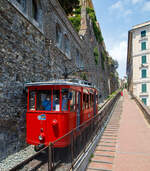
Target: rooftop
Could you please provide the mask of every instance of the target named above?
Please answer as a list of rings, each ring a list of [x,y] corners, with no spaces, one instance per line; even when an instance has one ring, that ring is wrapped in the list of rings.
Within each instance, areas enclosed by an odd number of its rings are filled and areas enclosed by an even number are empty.
[[[133,29],[137,29],[145,26],[150,25],[150,21],[146,21],[146,22],[139,24],[136,25],[131,28]]]

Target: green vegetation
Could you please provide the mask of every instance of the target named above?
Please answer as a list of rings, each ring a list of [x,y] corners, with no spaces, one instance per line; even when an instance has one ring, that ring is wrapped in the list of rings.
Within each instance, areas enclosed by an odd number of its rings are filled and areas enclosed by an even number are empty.
[[[81,7],[80,6],[73,11],[73,16],[70,16],[69,19],[71,22],[76,31],[79,32],[81,24],[80,25],[81,21],[81,14],[80,16],[81,12]]]
[[[88,80],[86,74],[85,73],[81,73],[81,78],[86,81]]]
[[[98,42],[98,43],[102,43],[103,39],[101,32],[98,26],[97,25],[97,21],[94,9],[90,8],[87,8],[87,12],[91,19],[93,24],[93,28],[96,39]]]
[[[65,11],[67,15],[68,15],[73,13],[73,9],[75,9],[79,7],[79,2],[81,1],[77,0],[58,0],[60,4]]]
[[[95,63],[97,66],[98,64],[98,60],[99,54],[97,46],[96,48],[95,46],[94,51]]]
[[[106,52],[103,52],[102,50],[101,55],[101,61],[102,69],[104,70],[105,69],[104,64],[107,58]]]

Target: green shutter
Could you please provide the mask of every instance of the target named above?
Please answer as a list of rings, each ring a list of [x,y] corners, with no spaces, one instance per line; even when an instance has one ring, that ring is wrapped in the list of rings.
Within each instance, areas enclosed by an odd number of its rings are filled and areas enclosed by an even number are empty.
[[[142,56],[142,64],[145,64],[146,62],[146,56]]]
[[[146,35],[146,30],[142,31],[141,32],[141,37],[145,37]]]
[[[142,102],[146,105],[147,105],[147,98],[142,98]]]
[[[146,50],[146,42],[142,42],[141,44],[141,48],[142,50]]]
[[[147,92],[147,85],[146,84],[142,84],[142,92],[144,92],[142,93]]]
[[[147,73],[146,69],[143,69],[142,72],[142,78],[146,78],[147,77]]]

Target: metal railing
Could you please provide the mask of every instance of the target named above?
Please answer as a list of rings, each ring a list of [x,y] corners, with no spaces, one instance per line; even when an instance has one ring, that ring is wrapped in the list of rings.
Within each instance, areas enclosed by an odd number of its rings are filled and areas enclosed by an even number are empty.
[[[150,124],[150,110],[139,98],[131,93],[132,98],[133,98],[142,111],[145,117],[149,124]]]
[[[61,170],[68,171],[68,170],[73,169],[73,167],[75,163],[81,156],[85,151],[87,147],[91,142],[97,133],[104,125],[104,124],[109,116],[114,105],[120,95],[119,91],[115,96],[110,99],[99,111],[98,115],[95,116],[78,127],[72,130],[66,134],[62,137],[51,143],[50,144],[48,148],[48,171],[59,170],[61,166]],[[64,145],[64,148],[56,148],[60,145]]]

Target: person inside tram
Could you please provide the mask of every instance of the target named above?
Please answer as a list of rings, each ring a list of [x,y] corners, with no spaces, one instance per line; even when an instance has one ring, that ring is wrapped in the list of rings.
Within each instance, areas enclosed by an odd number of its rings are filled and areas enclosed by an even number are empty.
[[[51,108],[51,97],[49,95],[45,97],[47,98],[42,102],[42,106],[44,107],[44,110],[49,111],[53,110]],[[53,101],[53,108],[55,108],[55,101]]]

